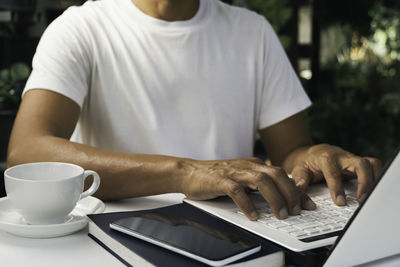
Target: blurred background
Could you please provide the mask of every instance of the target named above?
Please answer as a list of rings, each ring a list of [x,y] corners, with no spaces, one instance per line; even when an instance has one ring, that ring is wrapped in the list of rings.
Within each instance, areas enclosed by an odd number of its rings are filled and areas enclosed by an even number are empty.
[[[292,63],[314,104],[307,112],[307,120],[315,143],[324,142],[340,146],[356,154],[378,157],[384,162],[388,159],[400,143],[400,1],[392,0],[250,0],[226,0],[227,3],[248,8],[265,16],[274,27]],[[84,4],[84,0],[0,0],[0,175],[5,167],[6,153],[9,135],[19,105],[21,92],[31,69],[31,61],[41,35],[49,23],[70,6]],[[259,140],[255,147],[255,155],[262,157],[267,157]],[[2,187],[0,178],[0,196]]]
[[[359,155],[376,157],[386,162],[400,144],[400,1],[392,0],[338,0],[334,1],[324,0],[235,0],[233,4],[244,6],[265,16],[276,30],[284,47],[306,90],[313,102],[313,106],[307,110],[307,119],[313,139],[317,143],[324,142],[340,146]],[[255,149],[256,155],[262,156],[265,152],[258,140]]]

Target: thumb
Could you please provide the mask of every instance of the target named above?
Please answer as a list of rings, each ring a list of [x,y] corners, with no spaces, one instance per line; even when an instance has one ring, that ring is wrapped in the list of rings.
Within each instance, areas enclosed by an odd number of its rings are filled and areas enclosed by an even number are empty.
[[[291,175],[296,185],[301,191],[305,192],[307,189],[310,183],[311,179],[311,172],[305,167],[301,166],[297,166],[293,168]]]

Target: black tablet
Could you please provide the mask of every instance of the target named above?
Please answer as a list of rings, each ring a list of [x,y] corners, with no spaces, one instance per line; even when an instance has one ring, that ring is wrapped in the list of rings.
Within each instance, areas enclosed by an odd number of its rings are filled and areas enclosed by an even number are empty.
[[[261,248],[260,244],[254,242],[246,238],[230,233],[211,228],[208,226],[189,220],[185,218],[158,212],[150,212],[139,215],[118,220],[110,224],[110,228],[154,244],[199,261],[212,266],[219,266],[227,264],[245,257],[259,251]]]

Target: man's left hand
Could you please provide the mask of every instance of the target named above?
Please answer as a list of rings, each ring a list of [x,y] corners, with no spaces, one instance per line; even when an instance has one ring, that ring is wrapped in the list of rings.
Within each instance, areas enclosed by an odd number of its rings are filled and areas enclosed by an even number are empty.
[[[363,200],[377,178],[383,165],[378,159],[369,157],[363,157],[357,156],[338,147],[325,144],[311,146],[297,156],[291,174],[296,184],[301,190],[305,191],[310,184],[318,182],[325,179],[334,203],[340,206],[346,205],[346,198],[343,186],[343,180],[349,177],[357,177],[358,182],[357,193],[357,198],[360,203]]]

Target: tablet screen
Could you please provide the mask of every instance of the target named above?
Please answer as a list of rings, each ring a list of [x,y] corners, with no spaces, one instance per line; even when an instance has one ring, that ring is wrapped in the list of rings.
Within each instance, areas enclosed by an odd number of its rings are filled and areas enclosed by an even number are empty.
[[[114,222],[109,226],[116,230],[124,230],[123,232],[134,236],[145,240],[149,242],[156,241],[156,244],[163,243],[179,250],[187,252],[212,261],[219,261],[261,246],[250,240],[231,233],[221,231],[199,223],[180,217],[158,212],[150,212],[136,216],[125,218]]]

